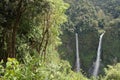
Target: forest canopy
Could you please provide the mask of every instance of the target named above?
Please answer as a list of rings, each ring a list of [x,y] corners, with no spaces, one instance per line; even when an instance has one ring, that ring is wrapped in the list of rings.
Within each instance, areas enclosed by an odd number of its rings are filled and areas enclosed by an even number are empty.
[[[0,80],[95,80],[120,80],[120,40],[120,0],[0,0],[0,62]],[[99,65],[96,77],[93,74],[95,67],[95,63],[97,63],[98,53],[100,53],[99,60],[98,59]],[[79,71],[76,71],[79,62]],[[101,42],[101,46],[99,47],[100,42]]]

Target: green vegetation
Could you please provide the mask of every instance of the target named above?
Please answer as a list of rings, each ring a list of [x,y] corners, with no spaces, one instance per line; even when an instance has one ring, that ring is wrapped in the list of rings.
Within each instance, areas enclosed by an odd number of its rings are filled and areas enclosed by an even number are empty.
[[[120,41],[120,0],[63,0],[6,0],[0,0],[0,80],[97,80],[120,80]],[[106,32],[103,38],[101,61],[99,75],[96,79],[92,76],[93,68],[96,57],[99,36],[103,31],[107,31]],[[80,60],[81,71],[77,73],[75,70],[76,66],[75,45],[75,33],[78,33],[79,44]]]
[[[117,64],[113,66],[108,66],[108,69],[105,69],[106,76],[102,79],[104,80],[111,80],[109,79],[114,80],[119,80],[120,78],[120,72],[119,74],[120,70],[120,63]]]
[[[57,62],[60,64],[50,63],[41,63],[40,58],[35,59],[37,58],[36,57],[32,58],[34,57],[29,58],[31,57],[28,57],[24,60],[26,60],[25,63],[26,64],[19,64],[19,63],[16,59],[12,58],[8,58],[8,61],[6,65],[6,68],[4,68],[1,66],[0,65],[1,70],[1,74],[5,74],[4,75],[3,77],[2,75],[0,79],[3,80],[29,80],[27,79],[32,80],[78,80],[83,79],[81,80],[86,80],[88,79],[83,76],[83,75],[76,73],[75,74],[72,70],[71,72],[70,65],[69,66],[68,62],[63,61]]]
[[[75,32],[78,32],[79,36],[79,49],[80,55],[81,67],[85,73],[89,76],[90,76],[93,68],[93,63],[95,62],[97,50],[98,43],[99,39],[99,35],[104,31],[106,31],[106,32],[103,38],[102,51],[101,60],[100,71],[99,73],[103,75],[104,75],[104,68],[108,66],[106,65],[112,65],[115,63],[116,63],[120,62],[120,54],[119,56],[120,50],[120,29],[119,25],[120,23],[119,21],[120,17],[116,14],[120,14],[119,9],[119,0],[73,0],[65,0],[65,2],[67,2],[71,5],[68,10],[67,9],[66,15],[68,15],[68,21],[63,26],[63,35],[60,36],[62,40],[63,44],[59,47],[59,51],[60,55],[64,60],[68,60],[72,66],[74,71],[75,65]],[[67,55],[67,59],[66,57]]]

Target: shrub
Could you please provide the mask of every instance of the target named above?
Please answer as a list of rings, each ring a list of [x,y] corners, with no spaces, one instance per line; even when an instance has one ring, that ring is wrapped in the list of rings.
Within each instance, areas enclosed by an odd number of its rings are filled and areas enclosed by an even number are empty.
[[[117,65],[112,66],[108,66],[108,70],[106,67],[105,71],[106,75],[104,76],[102,80],[120,80],[120,63],[115,64]]]

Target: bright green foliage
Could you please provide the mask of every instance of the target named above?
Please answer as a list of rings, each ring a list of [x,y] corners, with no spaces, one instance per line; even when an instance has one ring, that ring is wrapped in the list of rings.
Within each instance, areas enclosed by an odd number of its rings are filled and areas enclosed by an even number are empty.
[[[83,75],[79,73],[74,73],[73,70],[72,72],[70,68],[71,68],[68,62],[62,61],[61,60],[58,64],[52,63],[42,63],[39,58],[27,56],[25,60],[25,64],[19,64],[17,60],[13,58],[12,60],[12,58],[8,58],[8,60],[5,70],[5,72],[3,72],[4,76],[1,76],[1,80],[3,79],[4,80],[89,80],[83,76]],[[0,67],[1,65],[1,70],[5,68],[2,68],[1,64]]]
[[[27,10],[26,14],[23,14],[26,16],[23,16],[22,21],[20,25],[21,26],[18,32],[17,40],[18,52],[18,58],[24,58],[24,55],[27,53],[32,55],[34,54],[30,52],[36,51],[34,52],[42,55],[42,56],[46,54],[46,55],[52,52],[49,51],[53,51],[55,47],[59,45],[61,43],[60,40],[59,35],[61,34],[61,30],[60,25],[64,23],[64,22],[68,20],[67,19],[66,15],[64,14],[67,8],[68,8],[68,4],[65,3],[61,0],[53,1],[55,0],[46,0],[46,2],[42,2],[45,4],[40,3],[38,4],[42,4],[40,6],[36,6],[35,4],[32,5],[35,5],[34,9],[35,8],[36,10],[36,7],[40,7],[42,5],[44,5],[42,6],[48,5],[48,12],[45,12],[44,10],[44,6],[43,9],[43,13],[39,13],[35,15],[32,16],[34,18],[28,17],[30,16],[35,12],[37,12],[37,11],[33,9],[33,12],[30,13],[28,12],[32,10]],[[30,9],[32,8],[27,8]],[[46,8],[45,9],[46,11]],[[28,14],[30,15],[27,15]],[[47,48],[48,47],[50,48]]]
[[[120,80],[120,63],[116,63],[118,64],[112,66],[108,66],[108,70],[106,67],[105,71],[105,75],[106,74],[102,80]]]

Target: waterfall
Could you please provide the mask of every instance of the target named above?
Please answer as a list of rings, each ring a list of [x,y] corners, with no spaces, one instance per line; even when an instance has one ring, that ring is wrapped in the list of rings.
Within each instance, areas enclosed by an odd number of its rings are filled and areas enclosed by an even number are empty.
[[[100,60],[101,50],[102,40],[103,36],[105,33],[105,32],[101,34],[99,39],[99,43],[97,53],[97,57],[94,68],[93,75],[95,77],[97,77],[99,69],[100,64]]]
[[[79,48],[78,43],[78,33],[74,34],[76,35],[76,72],[80,72],[80,62],[79,53],[79,49],[78,46]]]

